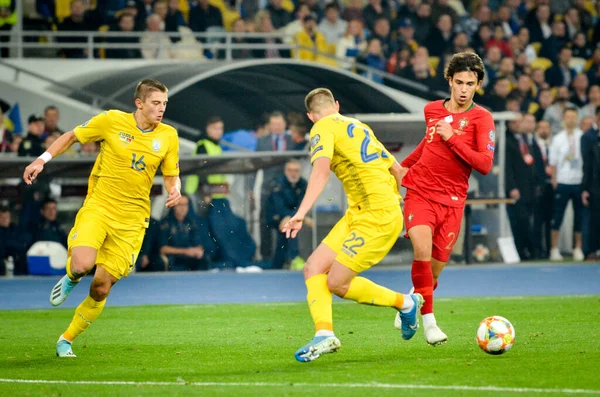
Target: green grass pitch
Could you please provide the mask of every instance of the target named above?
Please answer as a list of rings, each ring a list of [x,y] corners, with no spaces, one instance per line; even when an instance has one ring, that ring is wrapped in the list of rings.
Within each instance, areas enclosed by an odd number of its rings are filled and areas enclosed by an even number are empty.
[[[0,396],[345,396],[373,396],[600,395],[600,296],[574,297],[484,298],[438,299],[436,303],[437,320],[449,337],[449,343],[438,347],[427,346],[421,329],[411,341],[404,341],[393,327],[394,310],[334,301],[334,324],[343,348],[338,353],[326,355],[312,363],[297,363],[292,354],[312,337],[314,329],[305,303],[271,304],[111,307],[109,301],[101,317],[74,343],[75,359],[55,358],[55,342],[72,317],[73,309],[0,311]],[[500,315],[509,319],[516,328],[516,342],[512,350],[501,356],[490,356],[479,350],[474,339],[477,324],[488,315]],[[29,379],[36,383],[16,383],[7,379]],[[39,383],[40,379],[55,383]]]

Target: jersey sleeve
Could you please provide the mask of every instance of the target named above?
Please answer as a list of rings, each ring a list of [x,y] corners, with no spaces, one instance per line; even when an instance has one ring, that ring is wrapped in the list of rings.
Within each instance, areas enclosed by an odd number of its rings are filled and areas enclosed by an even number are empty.
[[[447,142],[450,147],[453,151],[473,168],[484,175],[488,174],[492,169],[495,149],[495,127],[493,119],[490,113],[485,111],[477,121],[475,128],[476,151],[472,149],[466,143],[458,139],[458,137],[455,133]]]
[[[334,151],[335,140],[332,128],[328,128],[326,124],[321,123],[321,125],[314,125],[310,132],[311,154],[311,164],[318,158],[324,157],[332,159]]]
[[[178,137],[175,131],[170,139],[169,148],[161,164],[161,171],[164,176],[179,176],[179,144]]]
[[[74,128],[74,133],[77,139],[81,144],[85,144],[89,142],[96,142],[104,140],[105,138],[106,131],[109,131],[111,123],[111,117],[110,112],[104,111],[86,122]]]

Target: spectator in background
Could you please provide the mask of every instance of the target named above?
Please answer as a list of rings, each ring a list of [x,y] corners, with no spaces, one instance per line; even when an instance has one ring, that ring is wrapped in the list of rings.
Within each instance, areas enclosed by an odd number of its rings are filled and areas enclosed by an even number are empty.
[[[169,262],[168,269],[172,271],[201,270],[208,270],[208,265],[196,219],[190,211],[190,202],[188,197],[184,195],[176,206],[171,209],[168,214],[161,222],[160,247],[160,253],[167,256]]]
[[[591,58],[593,53],[590,47],[587,42],[585,33],[580,32],[576,34],[574,39],[572,43],[573,57],[575,58],[579,58],[587,60]]]
[[[411,65],[403,70],[401,72],[400,77],[401,76],[428,86],[430,86],[435,83],[435,79],[433,75],[432,76],[432,71],[428,63],[428,57],[429,59],[427,48],[423,47],[419,47],[414,56],[411,60]]]
[[[572,55],[572,50],[567,46],[563,46],[560,50],[558,57],[558,62],[546,70],[545,74],[547,83],[552,87],[563,86],[570,86],[572,81],[577,73],[569,66]]]
[[[284,170],[284,174],[275,179],[271,188],[271,193],[267,203],[267,210],[269,222],[272,228],[278,230],[278,234],[275,253],[272,263],[272,269],[282,269],[285,263],[290,263],[290,269],[295,270],[302,270],[305,262],[299,255],[298,237],[287,239],[285,233],[281,233],[281,228],[294,214],[297,210],[306,192],[307,185],[307,181],[301,177],[301,165],[299,161],[295,160],[291,160],[286,163]],[[304,220],[312,228],[312,221],[309,217]]]
[[[268,44],[267,48],[263,49],[257,49],[253,50],[253,54],[254,58],[263,59],[290,58],[290,50],[286,49],[277,49],[270,46],[273,44],[283,44],[282,40],[278,38],[258,38],[249,40],[253,43],[260,44]],[[273,27],[269,13],[265,10],[261,10],[255,15],[256,30],[257,32],[266,33],[274,33],[275,31]]]
[[[492,27],[487,24],[480,24],[475,34],[472,38],[471,43],[474,48],[476,53],[482,54],[482,59],[489,53],[486,46],[488,42],[492,37]]]
[[[534,114],[537,122],[542,120],[547,109],[552,105],[553,101],[552,92],[548,89],[543,89],[539,91],[538,98],[538,106]]]
[[[355,19],[358,20],[363,21],[363,0],[348,0],[347,4],[345,4],[342,13],[342,19],[346,21],[350,21]],[[415,0],[408,0],[413,1]]]
[[[144,59],[171,59],[175,57],[175,54],[173,50],[172,43],[169,38],[164,32],[163,27],[163,21],[160,16],[153,14],[147,18],[147,28],[142,37],[141,42],[142,45],[146,45],[147,47],[142,48],[141,52]]]
[[[596,85],[596,84],[600,85],[600,47],[596,47],[593,53],[591,64],[587,72],[588,80],[589,78],[590,85]],[[600,27],[600,22],[596,26]]]
[[[600,106],[600,85],[591,85],[588,90],[588,103],[580,109],[579,114],[581,118],[588,117],[595,118],[596,109]]]
[[[565,24],[561,21],[554,21],[552,24],[552,34],[548,38],[543,41],[539,56],[545,58],[549,59],[555,64],[559,61],[558,57],[561,50],[570,41],[566,35],[565,30]]]
[[[415,29],[413,23],[410,18],[406,18],[399,21],[396,28],[396,32],[397,36],[395,45],[397,49],[404,47],[410,48],[411,52],[416,51],[420,44],[415,40]]]
[[[179,0],[169,0],[167,4],[161,7],[166,8],[164,16],[160,15],[163,17],[165,25],[165,32],[178,32],[180,26],[187,26],[186,22],[181,11],[179,9]],[[175,42],[179,41],[179,38],[171,37],[171,41]],[[155,9],[156,11],[156,6],[161,3],[155,3]]]
[[[348,22],[346,34],[339,41],[336,46],[336,58],[345,60],[347,62],[340,62],[339,66],[345,69],[350,69],[352,68],[359,53],[366,49],[366,40],[362,22],[357,19],[353,19]]]
[[[328,48],[327,42],[324,35],[316,29],[317,18],[315,14],[309,14],[303,18],[303,30],[296,34],[295,38],[295,42],[299,49],[292,51],[292,55],[297,59],[307,61],[312,61],[326,63],[335,63],[335,60],[327,58]]]
[[[338,4],[335,2],[327,4],[325,11],[325,18],[322,19],[318,26],[318,30],[324,35],[328,44],[335,46],[338,41],[343,37],[346,32],[348,23],[340,18],[340,13]]]
[[[121,10],[120,15],[129,14],[133,16],[134,22],[134,31],[143,31],[145,27],[145,19],[140,19],[138,4],[135,0],[127,0],[125,3],[124,8]],[[112,25],[115,26],[114,22]],[[117,21],[118,23],[118,18]]]
[[[385,71],[386,59],[381,45],[381,41],[376,37],[371,37],[368,42],[366,51],[358,56],[356,60],[357,64],[361,64],[370,68],[381,72]],[[361,75],[371,79],[373,81],[382,84],[384,79],[381,75],[370,72],[361,72]]]
[[[447,15],[451,17],[451,24],[454,26],[458,24],[458,15],[456,11],[453,7],[448,4],[450,0],[433,0],[432,7],[431,16],[434,21],[438,21],[441,15]]]
[[[267,219],[267,214],[266,207],[273,181],[281,175],[283,171],[283,167],[278,166],[263,169],[263,180],[260,191],[260,202],[261,206],[260,213],[260,225],[261,245],[260,249],[263,260],[271,259],[273,252],[273,229]],[[281,152],[291,150],[293,143],[291,137],[285,133],[286,129],[286,120],[284,114],[278,111],[276,111],[270,114],[268,128],[269,134],[258,139],[256,151],[266,151]],[[250,202],[254,201],[253,191],[254,185],[254,180],[252,180],[249,196]]]
[[[485,45],[486,49],[494,46],[498,47],[501,51],[504,57],[512,57],[513,55],[510,47],[508,42],[505,37],[505,33],[501,25],[495,25],[493,29],[493,34],[491,38],[487,42]]]
[[[552,30],[550,26],[551,20],[551,15],[549,6],[545,4],[541,4],[534,9],[534,17],[524,23],[528,29],[530,33],[530,42],[537,42],[541,43],[547,38],[551,35]]]
[[[51,134],[57,132],[61,134],[65,133],[58,126],[60,119],[60,115],[59,111],[57,107],[53,105],[50,105],[45,108],[44,113],[44,135]]]
[[[490,110],[494,112],[499,111],[506,111],[506,104],[509,94],[511,90],[509,80],[504,78],[500,78],[494,83],[492,93],[486,97],[486,102]]]
[[[577,109],[566,108],[563,113],[565,129],[553,138],[550,149],[550,164],[552,168],[552,183],[555,190],[555,198],[552,225],[552,240],[550,260],[559,261],[563,259],[558,247],[561,227],[565,211],[569,201],[573,201],[574,215],[575,247],[573,251],[573,260],[578,261],[584,260],[584,255],[582,249],[581,219],[582,199],[582,193],[581,186],[583,174],[581,143],[582,131],[577,127],[578,121]]]
[[[452,42],[454,37],[452,19],[450,15],[446,14],[441,14],[437,20],[436,26],[430,33],[426,41],[426,46],[428,49],[431,56],[441,57],[444,53],[452,48]]]
[[[583,244],[585,248],[585,253],[590,260],[598,260],[600,252],[600,131],[598,127],[600,124],[600,105],[596,109],[596,125],[586,131],[581,140],[581,145],[583,161],[582,196],[582,204],[589,209],[589,215],[586,220],[586,224],[582,226],[582,233],[588,244]]]
[[[306,151],[308,147],[308,141],[306,140],[307,128],[305,124],[297,121],[293,122],[290,122],[290,126],[289,130],[291,139],[292,139],[293,143],[291,150],[300,151]]]
[[[250,40],[245,37],[246,29],[246,25],[244,19],[239,18],[233,22],[232,27],[232,32],[234,35],[232,38],[232,44],[242,45],[243,44],[249,44]],[[231,52],[232,59],[249,59],[253,58],[253,50],[245,48],[240,48],[238,49],[234,48]]]
[[[83,144],[80,148],[79,155],[84,156],[95,156],[99,151],[99,147],[97,142],[90,142]]]
[[[496,13],[496,24],[502,28],[504,32],[504,36],[509,38],[513,36],[517,31],[519,27],[519,24],[515,18],[511,14],[511,10],[509,6],[503,3],[498,9]]]
[[[13,257],[15,266],[14,275],[23,275],[28,273],[27,269],[26,256],[27,249],[30,245],[30,238],[27,234],[22,232],[11,220],[11,214],[8,207],[2,205],[0,208],[0,275],[5,275],[5,270],[4,263],[9,257]]]
[[[384,18],[391,22],[391,14],[388,5],[381,0],[368,0],[368,5],[364,7],[363,12],[363,18],[365,22],[367,28],[371,31],[375,30],[375,25],[376,21],[380,18]]]
[[[455,35],[453,41],[452,53],[465,52],[469,47],[469,42],[468,37],[466,33],[460,32]]]
[[[384,18],[379,18],[375,21],[374,30],[368,39],[376,38],[379,40],[382,53],[384,58],[387,59],[389,58],[391,54],[395,52],[397,47],[396,44],[390,35],[390,21]]]
[[[265,9],[269,12],[274,29],[279,29],[284,27],[292,21],[292,15],[286,10],[282,6],[282,0],[270,0],[268,5]]]
[[[205,32],[210,27],[223,27],[223,21],[222,14],[219,8],[209,4],[209,0],[194,0],[190,2],[189,21],[189,26],[193,32]]]
[[[502,58],[502,54],[500,49],[496,46],[492,46],[487,49],[486,54],[484,61],[487,83],[484,79],[484,86],[486,89],[489,85],[493,86],[498,76],[497,76]]]
[[[161,249],[160,242],[161,234],[160,223],[153,218],[150,218],[150,222],[145,234],[143,242],[136,265],[136,271],[147,271],[151,272],[167,270],[168,264],[168,258],[161,255],[160,250]]]
[[[566,28],[566,40],[572,41],[578,33],[582,31],[582,27],[581,23],[578,8],[571,7],[564,13],[564,24]]]
[[[459,27],[459,31],[463,32],[467,34],[469,38],[474,38],[479,30],[481,26],[490,26],[492,22],[492,14],[490,8],[487,6],[480,4],[473,12],[471,17],[465,19],[460,23]]]
[[[564,86],[560,86],[557,90],[557,97],[553,105],[547,108],[544,114],[543,119],[549,121],[551,127],[552,133],[552,137],[559,133],[562,128],[563,122],[563,115],[566,108],[576,109],[576,107],[570,100],[570,96],[569,92],[568,87]]]
[[[137,3],[136,26],[140,31],[144,30],[146,26],[146,22],[149,16],[153,14],[153,4],[155,0],[133,0],[138,2]]]
[[[108,48],[106,51],[106,58],[111,59],[140,59],[142,55],[139,49],[133,48]],[[133,32],[135,27],[135,20],[133,15],[125,13],[122,13],[118,19],[118,25],[114,26],[111,26],[110,31],[119,32]],[[135,44],[139,43],[139,37],[132,37],[125,35],[121,36],[110,36],[106,38],[106,43],[117,44]],[[48,119],[46,115],[46,120]]]
[[[44,141],[43,140],[44,120],[41,116],[35,115],[30,115],[28,119],[28,132],[18,149],[18,155],[20,156],[39,157],[45,150],[43,145]]]
[[[535,96],[532,85],[531,78],[527,75],[523,74],[518,78],[517,85],[515,92],[520,96],[522,100],[521,105],[521,111],[527,113],[529,112],[530,107],[535,100]]]
[[[312,14],[311,8],[308,4],[304,3],[300,3],[297,7],[295,11],[295,20],[291,21],[284,27],[279,30],[285,35],[284,42],[291,44],[293,44],[296,36],[299,32],[303,31],[304,27],[304,18]]]
[[[431,5],[425,2],[421,2],[418,7],[417,12],[417,17],[415,21],[413,21],[415,28],[415,39],[420,45],[424,44],[432,31],[434,27],[433,21],[431,17]]]
[[[212,254],[211,261],[219,260],[226,267],[244,266],[251,262],[256,250],[256,245],[248,233],[245,221],[232,212],[230,202],[228,198],[230,186],[226,175],[222,174],[213,174],[206,176],[199,176],[193,175],[186,178],[185,189],[186,194],[195,196],[198,210],[202,216],[206,216],[210,232],[206,237],[210,236],[216,244],[218,252]],[[208,119],[206,123],[205,136],[197,142],[195,155],[221,156],[222,152],[220,144],[224,131],[224,123],[220,117],[215,116]]]
[[[4,114],[1,108],[0,110],[0,152],[13,152],[12,148],[13,136],[12,132],[5,126],[4,119]]]
[[[571,87],[573,92],[570,98],[571,103],[572,103],[579,108],[583,107],[589,102],[587,93],[589,80],[585,74],[579,74],[574,77],[573,82]]]
[[[536,248],[540,258],[545,259],[549,258],[551,243],[551,223],[553,211],[554,191],[552,184],[552,171],[549,162],[549,153],[551,132],[550,125],[547,121],[543,120],[537,122],[536,131],[536,142],[541,153],[543,162],[537,162],[536,166],[538,178],[543,177],[543,183],[537,206],[534,212],[534,233],[539,243]]]
[[[417,14],[418,6],[420,2],[417,0],[404,0],[403,4],[400,5],[397,12],[397,19],[401,20],[410,19],[412,23],[416,20]]]
[[[517,36],[526,55],[527,55],[528,61],[530,63],[536,59],[537,59],[537,52],[535,48],[531,45],[530,40],[530,33],[528,28],[523,26],[517,31]]]
[[[531,71],[531,76],[536,88],[538,92],[543,89],[548,89],[550,88],[549,84],[545,81],[545,71],[540,68],[536,68]]]
[[[11,30],[13,26],[17,24],[17,15],[15,11],[16,5],[15,0],[5,0],[0,3],[0,33],[7,33]],[[0,50],[0,58],[9,58],[9,48],[2,47]],[[4,43],[8,43],[10,40],[10,36],[5,37],[0,37],[0,48]]]
[[[531,115],[527,115],[518,119],[516,129],[506,136],[506,150],[505,173],[506,181],[505,185],[507,197],[514,199],[517,203],[507,206],[508,213],[516,247],[521,260],[534,259],[533,214],[536,204],[536,190],[538,186],[535,163],[537,157],[541,159],[541,153],[538,157],[539,148],[535,142],[532,133],[535,126],[535,118]]]
[[[86,12],[85,6],[83,0],[73,0],[70,5],[71,14],[60,23],[57,28],[59,32],[88,31],[95,31],[98,27],[97,23]],[[66,48],[61,50],[61,54],[67,58],[85,58],[89,56],[87,48],[85,48],[88,40],[86,36],[63,36],[57,37],[57,41],[63,43],[68,43],[73,44],[78,43],[82,45],[82,48]]]
[[[54,200],[49,198],[41,202],[41,209],[40,213],[41,215],[40,222],[30,225],[29,232],[32,237],[32,244],[41,241],[47,241],[56,242],[67,248],[67,234],[57,221],[57,202]]]

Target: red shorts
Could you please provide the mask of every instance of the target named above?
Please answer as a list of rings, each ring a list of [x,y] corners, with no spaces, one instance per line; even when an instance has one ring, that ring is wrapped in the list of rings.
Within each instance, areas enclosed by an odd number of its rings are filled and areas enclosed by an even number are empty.
[[[447,262],[459,233],[464,211],[464,207],[451,207],[429,200],[414,190],[407,189],[407,192],[404,198],[404,210],[403,210],[407,233],[412,227],[420,225],[426,225],[431,228],[433,237],[432,242],[432,258],[442,262]]]

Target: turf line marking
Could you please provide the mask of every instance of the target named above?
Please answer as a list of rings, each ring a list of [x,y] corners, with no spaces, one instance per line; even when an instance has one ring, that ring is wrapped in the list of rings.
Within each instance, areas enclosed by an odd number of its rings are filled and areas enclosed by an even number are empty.
[[[529,388],[486,386],[444,385],[393,384],[377,383],[313,383],[257,382],[163,382],[149,381],[145,382],[127,381],[78,381],[56,380],[14,379],[0,378],[0,383],[27,384],[50,384],[73,385],[142,386],[183,386],[206,387],[296,387],[329,388],[367,388],[390,389],[409,389],[434,390],[508,392],[513,393],[551,393],[574,394],[585,394],[600,395],[600,390],[584,389],[563,389],[541,388]]]

